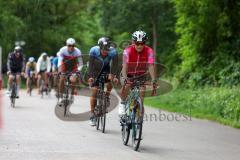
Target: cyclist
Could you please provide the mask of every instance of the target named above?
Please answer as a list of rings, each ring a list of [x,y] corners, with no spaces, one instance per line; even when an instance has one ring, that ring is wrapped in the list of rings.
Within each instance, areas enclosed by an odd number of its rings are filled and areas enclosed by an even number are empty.
[[[50,73],[48,75],[48,86],[50,90],[50,92],[53,87],[54,89],[54,85],[53,82],[54,84],[53,72],[52,67],[53,69],[53,62],[54,56],[50,56],[49,58],[51,65],[50,69]]]
[[[148,69],[154,86],[155,86],[157,81],[156,79],[154,63],[155,62],[155,58],[154,51],[148,46],[144,44],[147,40],[147,34],[143,31],[135,31],[132,35],[132,45],[131,45],[124,50],[123,55],[123,60],[121,76],[121,82],[123,86],[121,90],[121,102],[119,106],[119,116],[122,116],[126,114],[125,105],[125,101],[128,94],[130,88],[130,84],[125,84],[126,81],[128,81],[128,78],[140,77],[144,80],[146,77],[146,72]],[[142,86],[140,90],[142,102],[143,102],[144,96],[145,86]]]
[[[66,41],[66,46],[62,47],[58,53],[57,55],[59,56],[58,61],[58,72],[60,72],[61,73],[60,78],[59,89],[60,95],[60,103],[62,103],[62,99],[64,95],[63,94],[64,88],[64,84],[65,78],[66,78],[64,74],[68,72],[75,73],[82,68],[83,64],[83,62],[81,52],[76,46],[75,48],[76,41],[72,38],[68,38]],[[72,86],[70,100],[71,98],[71,102],[73,102],[73,100],[76,82],[77,82],[77,75],[71,75],[70,79]]]
[[[56,93],[57,91],[57,82],[58,74],[57,76],[58,72],[58,59],[59,59],[57,55],[55,58],[54,56],[52,63],[52,67],[53,81],[53,85],[55,89]]]
[[[108,97],[112,89],[112,85],[109,80],[113,80],[116,84],[118,81],[117,77],[116,79],[116,74],[118,62],[117,57],[117,52],[115,48],[111,47],[110,46],[110,42],[109,38],[105,37],[103,37],[98,40],[98,45],[91,48],[90,50],[89,57],[90,55],[89,62],[89,77],[90,77],[88,81],[89,83],[90,88],[91,86],[92,95],[90,99],[90,107],[91,105],[90,112],[91,110],[90,125],[92,126],[96,125],[96,121],[94,113],[94,110],[96,103],[97,90],[98,90],[99,77],[103,72],[108,74],[108,79],[106,80],[107,84],[107,89],[106,93],[107,97]],[[109,98],[106,99],[109,101]]]
[[[31,77],[33,81],[35,79],[35,75],[37,79],[36,63],[34,57],[29,57],[28,61],[26,65],[25,74],[26,79],[27,77],[26,83],[27,89],[27,93],[31,92],[30,91],[30,88],[29,83],[30,83],[30,79]]]
[[[14,52],[9,53],[8,57],[7,66],[8,70],[7,74],[9,75],[8,80],[8,88],[7,93],[10,97],[11,92],[12,84],[14,78],[13,74],[16,74],[16,79],[17,87],[16,94],[16,98],[19,98],[19,92],[21,81],[21,75],[24,75],[25,62],[25,58],[23,54],[22,48],[20,46],[16,46],[14,49]]]
[[[38,78],[37,82],[38,88],[38,94],[40,94],[40,85],[41,79],[43,79],[45,83],[45,90],[48,86],[48,75],[50,72],[51,67],[51,63],[49,58],[46,52],[43,52],[39,58],[38,57],[37,66],[37,70]]]
[[[52,63],[52,71],[53,73],[57,73],[58,71],[58,61],[59,57],[57,56],[53,58]]]

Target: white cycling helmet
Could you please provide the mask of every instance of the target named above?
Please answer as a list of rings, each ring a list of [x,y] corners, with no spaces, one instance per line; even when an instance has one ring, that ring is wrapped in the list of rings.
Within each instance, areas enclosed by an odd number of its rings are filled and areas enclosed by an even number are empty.
[[[14,52],[22,52],[22,48],[20,46],[16,46],[14,49]]]
[[[136,42],[146,42],[147,38],[147,36],[146,32],[142,31],[135,31],[132,35],[132,40]]]
[[[43,51],[42,56],[47,56],[47,54],[48,53],[44,52]]]
[[[30,62],[34,62],[35,61],[34,57],[29,57],[28,61]]]
[[[75,41],[73,38],[68,38],[66,41],[66,45],[75,45],[76,42]]]

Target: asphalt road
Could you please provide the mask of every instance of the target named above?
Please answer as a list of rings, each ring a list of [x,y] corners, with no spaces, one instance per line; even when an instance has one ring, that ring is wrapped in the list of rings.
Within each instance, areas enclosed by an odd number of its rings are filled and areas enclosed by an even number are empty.
[[[41,98],[34,92],[32,97],[27,96],[25,91],[21,91],[20,99],[16,103],[16,108],[11,108],[9,98],[1,93],[2,103],[2,113],[3,125],[0,131],[0,160],[58,160],[107,159],[122,160],[126,159],[137,160],[141,159],[152,160],[240,160],[240,130],[235,129],[205,120],[199,120],[181,115],[161,111],[147,107],[143,131],[143,139],[140,146],[139,152],[132,151],[131,143],[127,146],[122,145],[119,120],[116,108],[107,115],[106,132],[105,134],[98,131],[93,127],[89,126],[88,122],[77,116],[83,113],[85,117],[89,108],[89,97],[79,96],[75,97],[75,101],[70,110],[69,118],[61,118],[61,110],[56,109],[56,100],[54,96]],[[117,98],[112,97],[113,103],[117,103]]]

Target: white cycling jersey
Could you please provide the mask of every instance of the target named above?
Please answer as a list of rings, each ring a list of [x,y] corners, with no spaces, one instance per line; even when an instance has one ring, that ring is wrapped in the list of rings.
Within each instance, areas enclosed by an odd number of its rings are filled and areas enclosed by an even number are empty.
[[[77,58],[78,60],[78,67],[82,68],[81,67],[83,66],[83,62],[81,53],[80,49],[79,49],[76,47],[73,48],[75,49],[71,52],[68,51],[67,46],[63,46],[65,47],[62,47],[58,53],[58,58],[59,56],[58,63],[58,67],[59,67],[63,64],[63,60],[71,59],[73,58]]]
[[[43,53],[39,58],[37,62],[37,72],[44,71],[50,72],[51,68],[51,63],[49,57],[47,57],[47,58],[44,62],[43,57]]]

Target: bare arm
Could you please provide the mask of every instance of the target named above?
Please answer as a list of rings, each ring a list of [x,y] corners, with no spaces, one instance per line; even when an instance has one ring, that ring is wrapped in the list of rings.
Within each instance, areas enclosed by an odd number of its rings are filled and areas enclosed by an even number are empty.
[[[127,64],[123,64],[122,69],[122,74],[123,78],[125,78],[126,80],[127,76],[128,68]]]
[[[112,59],[111,66],[111,74],[114,74],[112,75],[117,76],[118,72],[118,55],[114,56],[114,58]]]
[[[29,66],[27,62],[25,69],[25,73],[27,76],[27,73]]]
[[[123,55],[123,59],[122,57],[123,62],[122,67],[122,75],[125,80],[127,78],[128,68],[128,63],[127,65],[128,61],[128,57],[129,59],[127,51],[124,50]]]
[[[148,67],[150,75],[152,80],[155,81],[156,80],[156,76],[155,65],[153,64],[149,64],[149,67]]]
[[[81,70],[83,66],[83,60],[82,56],[79,56],[78,59],[78,68]]]
[[[88,74],[90,78],[93,78],[94,77],[93,72],[93,66],[94,62],[92,61],[94,61],[94,57],[92,56],[90,56],[89,59],[89,65]]]
[[[25,56],[23,54],[22,65],[22,72],[24,72],[25,68]]]
[[[7,64],[7,67],[8,71],[11,71],[10,62],[11,64],[11,57],[9,53]]]

